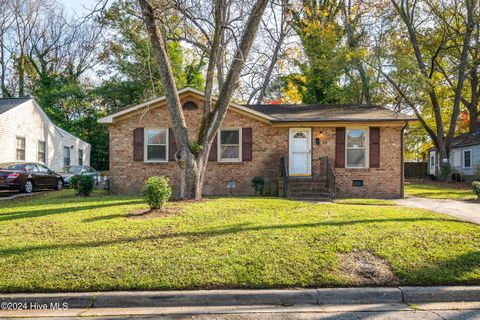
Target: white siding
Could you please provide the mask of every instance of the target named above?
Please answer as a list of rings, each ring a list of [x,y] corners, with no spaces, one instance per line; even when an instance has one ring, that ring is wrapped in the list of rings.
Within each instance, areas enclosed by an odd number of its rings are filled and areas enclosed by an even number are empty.
[[[90,165],[90,145],[76,137],[56,127],[31,99],[30,100],[0,115],[0,162],[9,162],[16,161],[16,149],[15,141],[17,136],[25,137],[25,161],[38,162],[38,140],[46,141],[46,165],[53,170],[59,171],[63,166],[63,146],[75,146],[71,151],[71,164],[74,165],[78,164],[78,149],[84,149],[84,165]]]
[[[451,151],[450,162],[454,171],[462,173],[465,176],[474,176],[476,173],[480,165],[480,145],[472,145],[474,146],[469,146],[454,148]],[[463,168],[464,162],[464,150],[471,150],[471,168]]]

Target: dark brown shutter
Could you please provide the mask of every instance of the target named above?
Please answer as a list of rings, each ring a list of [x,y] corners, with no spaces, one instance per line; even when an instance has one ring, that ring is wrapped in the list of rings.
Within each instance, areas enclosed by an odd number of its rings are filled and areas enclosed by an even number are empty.
[[[336,128],[336,132],[335,159],[335,167],[338,168],[344,168],[345,166],[345,127],[338,127]]]
[[[380,128],[378,127],[371,127],[370,130],[370,134],[369,141],[370,139],[369,165],[372,168],[379,168],[380,166]]]
[[[169,128],[168,141],[169,144],[168,149],[168,161],[175,161],[175,154],[177,151],[177,147],[175,137],[172,128]]]
[[[136,161],[143,161],[144,159],[144,128],[137,128],[133,130],[133,160]]]
[[[252,136],[252,128],[242,128],[242,161],[252,161],[252,143],[253,145]]]
[[[214,139],[213,139],[209,155],[208,160],[209,161],[217,161],[217,151],[218,153],[217,147],[218,143],[217,142],[217,135],[215,135]]]

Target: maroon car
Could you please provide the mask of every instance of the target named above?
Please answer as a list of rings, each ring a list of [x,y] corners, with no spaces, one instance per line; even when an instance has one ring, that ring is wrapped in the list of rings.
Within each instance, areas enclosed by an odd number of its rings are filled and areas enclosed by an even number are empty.
[[[20,163],[16,162],[17,163],[4,163],[0,164],[0,189],[18,190],[22,192],[29,193],[36,189],[43,189],[52,188],[56,190],[61,190],[63,187],[63,178],[58,174],[48,168],[43,164],[31,162]]]

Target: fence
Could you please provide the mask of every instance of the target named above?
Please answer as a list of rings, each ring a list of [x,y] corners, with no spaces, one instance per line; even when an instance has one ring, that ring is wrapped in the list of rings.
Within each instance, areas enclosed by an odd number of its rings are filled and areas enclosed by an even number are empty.
[[[404,172],[405,178],[423,178],[427,177],[428,173],[428,163],[426,162],[405,162],[404,165]]]

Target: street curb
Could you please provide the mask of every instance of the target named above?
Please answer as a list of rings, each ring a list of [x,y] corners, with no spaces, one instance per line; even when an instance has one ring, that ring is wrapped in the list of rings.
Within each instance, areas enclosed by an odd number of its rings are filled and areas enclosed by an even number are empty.
[[[480,286],[439,286],[437,287],[399,287],[403,294],[403,298],[405,303],[434,302],[452,302],[475,301],[480,301]]]
[[[0,294],[0,300],[3,308],[6,303],[21,303],[24,308],[32,309],[37,305],[47,305],[50,309],[53,303],[61,307],[65,302],[69,308],[112,308],[167,307],[220,306],[275,305],[281,306],[304,305],[345,304],[415,303],[444,302],[480,301],[480,286],[474,287],[390,287],[368,288],[333,288],[272,290],[268,289],[248,290],[239,289],[225,290],[158,291],[135,291],[68,293]]]

